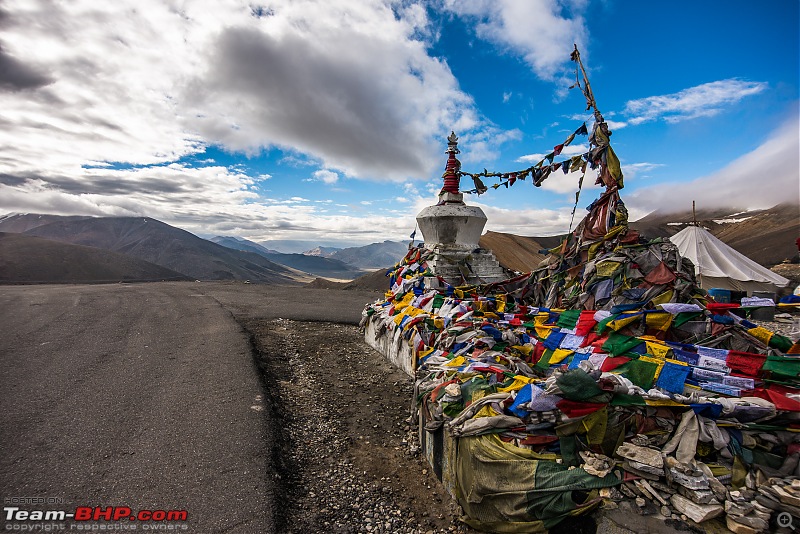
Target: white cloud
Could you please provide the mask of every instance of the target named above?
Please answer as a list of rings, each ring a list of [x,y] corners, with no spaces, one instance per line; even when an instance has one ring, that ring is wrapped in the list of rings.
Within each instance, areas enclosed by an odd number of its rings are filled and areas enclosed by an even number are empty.
[[[445,0],[446,7],[464,18],[477,19],[476,31],[481,38],[508,49],[521,56],[537,76],[545,80],[553,80],[567,69],[565,65],[570,64],[568,53],[576,42],[581,49],[587,29],[582,15],[586,5],[585,0],[530,0],[526,1],[512,0]]]
[[[736,79],[729,79],[707,83],[686,89],[674,94],[648,97],[627,102],[624,113],[630,117],[629,122],[635,125],[660,119],[670,122],[677,122],[702,117],[712,116],[721,112],[723,107],[734,104],[748,96],[760,93],[767,88],[767,84],[760,82],[749,82]]]
[[[666,212],[686,210],[693,199],[702,207],[725,207],[747,209],[767,208],[783,202],[798,202],[800,198],[800,171],[798,165],[800,158],[800,128],[796,107],[792,117],[772,134],[761,146],[732,162],[724,168],[710,175],[688,182],[677,182],[663,183],[639,189],[625,197],[626,203],[643,215],[651,211],[659,209]]]
[[[335,172],[328,170],[323,169],[314,172],[313,174],[316,180],[320,181],[326,184],[333,184],[337,183],[339,179],[339,175]]]
[[[482,205],[481,207],[488,218],[486,230],[508,233],[526,236],[542,236],[562,234],[568,231],[570,223],[571,208],[549,209],[505,209]],[[576,211],[575,220],[572,225],[573,230],[584,214]]]
[[[510,92],[504,92],[502,96],[502,99],[503,103],[507,103],[509,102],[512,95],[512,93]]]
[[[472,98],[460,91],[457,82],[445,62],[427,55],[426,43],[418,39],[427,24],[424,10],[409,8],[396,13],[380,0],[326,2],[308,0],[276,3],[273,15],[259,21],[259,25],[238,23],[226,26],[213,39],[204,71],[196,75],[187,101],[208,111],[203,117],[191,118],[190,124],[208,138],[237,150],[256,151],[265,146],[289,146],[320,159],[325,167],[339,170],[353,177],[382,177],[396,179],[429,174],[437,163],[432,135],[443,135],[447,127],[465,131],[479,126]]]
[[[574,194],[578,189],[579,181],[582,175],[580,171],[564,174],[560,169],[550,175],[541,185],[542,189],[560,194],[569,194],[568,198],[569,202],[574,202]],[[597,170],[592,170],[588,168],[581,187],[582,192],[601,189],[601,186],[595,184],[598,174]]]
[[[641,162],[642,163],[622,164],[621,168],[626,181],[629,183],[631,178],[645,177],[644,174],[656,169],[667,166],[664,164]]]
[[[462,153],[459,157],[460,161],[465,164],[476,163],[485,163],[496,159],[499,155],[499,148],[502,144],[511,140],[517,140],[522,138],[522,132],[517,129],[504,131],[490,126],[479,131],[467,133],[460,138],[460,147],[462,147]]]
[[[623,121],[616,121],[608,119],[606,119],[606,123],[611,131],[618,130],[624,128],[628,126],[628,123]]]
[[[0,93],[0,145],[3,149],[0,171],[13,175],[54,172],[80,176],[82,165],[115,162],[143,165],[171,162],[216,143],[227,151],[254,154],[271,147],[282,148],[298,164],[313,163],[355,177],[379,179],[417,178],[429,174],[441,163],[436,144],[453,128],[464,133],[483,129],[471,97],[464,93],[445,62],[428,54],[430,30],[424,6],[376,0],[275,0],[268,10],[254,10],[246,0],[194,1],[177,6],[160,0],[132,0],[108,3],[85,0],[55,4],[46,0],[4,2],[2,65],[8,90]]]

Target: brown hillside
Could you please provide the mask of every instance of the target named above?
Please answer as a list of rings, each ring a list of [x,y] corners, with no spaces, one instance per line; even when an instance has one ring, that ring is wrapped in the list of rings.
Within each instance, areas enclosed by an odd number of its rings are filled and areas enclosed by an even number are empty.
[[[786,259],[792,260],[798,253],[795,241],[800,235],[800,206],[796,205],[782,204],[759,213],[747,220],[733,225],[722,225],[715,234],[719,239],[763,265],[772,265],[780,263]]]
[[[0,283],[85,283],[137,281],[186,280],[187,276],[151,263],[121,254],[91,247],[70,244],[22,234],[0,232]]]
[[[304,286],[305,288],[343,290],[367,290],[384,292],[389,289],[389,284],[390,280],[386,275],[387,269],[380,269],[357,278],[350,282],[336,282],[322,278],[317,278]]]
[[[349,283],[344,284],[343,290],[362,290],[385,291],[389,289],[389,284],[390,280],[386,275],[387,269],[384,268],[365,275],[358,278]]]
[[[492,251],[502,267],[511,271],[528,272],[536,269],[545,256],[538,251],[545,248],[536,238],[519,236],[510,234],[489,231],[480,238],[479,243],[480,247]]]
[[[337,282],[329,280],[325,278],[318,277],[304,286],[302,287],[313,289],[343,289],[347,282]]]

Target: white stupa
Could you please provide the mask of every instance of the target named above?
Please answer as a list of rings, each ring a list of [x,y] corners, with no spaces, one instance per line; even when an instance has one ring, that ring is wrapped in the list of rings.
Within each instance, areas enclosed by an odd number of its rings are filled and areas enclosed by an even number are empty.
[[[508,278],[491,251],[479,248],[479,240],[487,220],[486,216],[478,206],[466,206],[463,200],[463,194],[459,192],[460,178],[460,162],[455,156],[460,152],[457,147],[458,139],[453,131],[448,138],[448,158],[444,174],[444,185],[439,195],[439,202],[435,205],[424,208],[416,217],[418,225],[423,234],[424,246],[435,253],[433,259],[428,260],[428,265],[435,276],[426,278],[426,286],[433,287],[442,286],[437,277],[441,277],[450,285],[456,286],[495,282]]]

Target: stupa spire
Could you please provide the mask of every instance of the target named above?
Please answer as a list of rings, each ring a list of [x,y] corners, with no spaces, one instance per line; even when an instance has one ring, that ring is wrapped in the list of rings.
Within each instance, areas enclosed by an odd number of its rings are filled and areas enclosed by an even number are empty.
[[[448,147],[446,151],[448,157],[443,178],[443,187],[439,194],[440,199],[440,203],[463,203],[463,195],[459,192],[460,184],[460,176],[461,162],[455,157],[460,151],[457,146],[458,142],[458,138],[453,131],[448,137]]]

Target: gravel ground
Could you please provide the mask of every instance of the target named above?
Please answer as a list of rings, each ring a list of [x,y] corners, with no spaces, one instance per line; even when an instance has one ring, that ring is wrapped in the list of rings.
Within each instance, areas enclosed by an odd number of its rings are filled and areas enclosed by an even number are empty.
[[[460,510],[429,470],[409,420],[413,390],[410,378],[386,362],[363,342],[363,336],[356,326],[275,319],[245,321],[244,326],[251,334],[263,375],[267,409],[272,409],[279,427],[284,429],[273,458],[278,468],[276,483],[284,496],[278,524],[281,532],[394,533],[475,532],[459,522]]]

